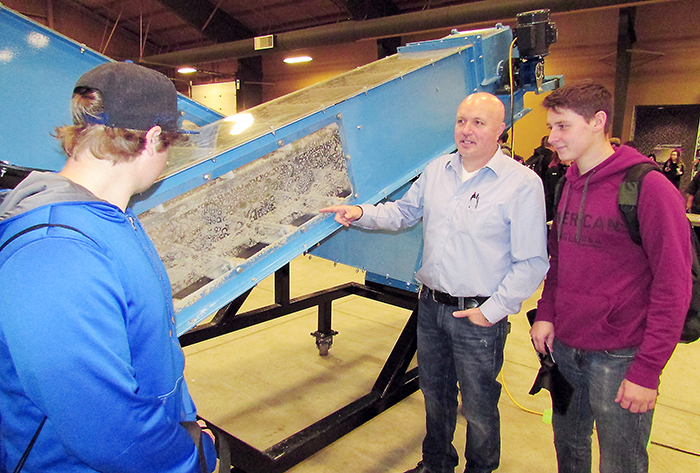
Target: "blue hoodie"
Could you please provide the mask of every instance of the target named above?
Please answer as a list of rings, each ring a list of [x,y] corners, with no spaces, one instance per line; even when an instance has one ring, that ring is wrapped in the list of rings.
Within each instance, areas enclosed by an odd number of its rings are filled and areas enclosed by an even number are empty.
[[[25,464],[23,472],[179,472],[198,473],[198,450],[180,421],[195,420],[196,412],[183,378],[184,358],[175,331],[169,280],[155,249],[134,214],[98,199],[87,190],[58,175],[49,173],[33,173],[0,203],[0,245],[25,228],[42,223],[56,223],[77,228],[83,233],[56,227],[37,229],[13,240],[0,254],[0,444],[0,471],[14,469],[44,416],[48,418]],[[211,470],[216,457],[210,441],[205,447]]]

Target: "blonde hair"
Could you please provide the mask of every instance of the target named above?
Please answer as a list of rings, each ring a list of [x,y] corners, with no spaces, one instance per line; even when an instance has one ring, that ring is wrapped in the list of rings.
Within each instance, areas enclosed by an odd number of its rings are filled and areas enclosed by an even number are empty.
[[[134,130],[107,126],[93,123],[98,120],[103,112],[102,97],[98,90],[81,87],[77,87],[74,92],[71,101],[71,111],[74,124],[56,128],[54,136],[58,139],[65,153],[70,158],[86,150],[90,152],[95,158],[110,161],[114,163],[130,161],[142,152],[146,143],[146,131]],[[175,132],[161,132],[157,137],[156,150],[160,152],[165,150],[172,145],[183,140],[183,136]]]

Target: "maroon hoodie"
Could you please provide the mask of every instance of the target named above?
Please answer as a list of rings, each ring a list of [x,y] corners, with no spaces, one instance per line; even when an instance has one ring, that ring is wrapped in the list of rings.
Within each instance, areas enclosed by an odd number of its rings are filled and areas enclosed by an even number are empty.
[[[691,289],[691,255],[690,230],[682,196],[661,172],[651,172],[644,178],[638,202],[638,214],[643,244],[639,245],[633,242],[618,208],[618,189],[628,168],[635,164],[650,160],[631,148],[622,145],[614,154],[586,174],[579,176],[577,164],[573,163],[566,174],[566,182],[549,238],[550,267],[538,307],[537,320],[553,322],[556,337],[565,344],[577,349],[598,351],[640,347],[626,375],[628,381],[652,389],[657,389],[660,374],[678,342],[690,301]]]

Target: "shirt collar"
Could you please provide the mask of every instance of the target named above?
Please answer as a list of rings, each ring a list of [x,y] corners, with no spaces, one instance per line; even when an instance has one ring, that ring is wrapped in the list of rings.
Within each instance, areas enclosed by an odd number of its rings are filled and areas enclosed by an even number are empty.
[[[486,168],[489,169],[498,176],[500,175],[504,168],[507,159],[512,159],[504,155],[499,145],[499,147],[490,160],[486,163],[484,167],[479,170]],[[461,175],[461,156],[458,151],[453,153],[447,164],[449,166]]]

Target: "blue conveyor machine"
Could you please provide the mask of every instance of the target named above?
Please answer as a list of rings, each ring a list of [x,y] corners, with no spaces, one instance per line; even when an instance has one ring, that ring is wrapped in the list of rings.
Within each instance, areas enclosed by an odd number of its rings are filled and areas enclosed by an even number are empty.
[[[523,94],[553,88],[556,81],[544,79],[541,53],[518,59],[518,47],[512,52],[513,29],[499,24],[492,28],[453,33],[443,39],[407,44],[397,54],[226,118],[184,97],[179,97],[184,126],[197,130],[186,145],[172,149],[168,166],[158,183],[132,202],[166,266],[172,284],[178,334],[183,334],[306,251],[368,271],[368,279],[415,290],[414,274],[419,264],[422,238],[420,226],[400,234],[340,229],[331,216],[318,214],[321,207],[342,203],[374,203],[399,196],[432,159],[454,150],[453,128],[456,108],[466,95],[479,91],[498,93],[506,106],[508,126],[524,115]],[[82,73],[109,59],[0,6],[0,66],[4,129],[0,137],[1,159],[21,166],[57,170],[64,162],[50,133],[57,126],[71,121],[67,108],[73,84]],[[507,66],[518,63],[515,71]]]

